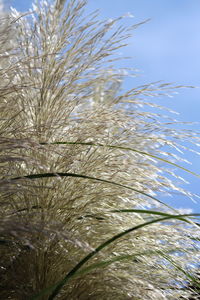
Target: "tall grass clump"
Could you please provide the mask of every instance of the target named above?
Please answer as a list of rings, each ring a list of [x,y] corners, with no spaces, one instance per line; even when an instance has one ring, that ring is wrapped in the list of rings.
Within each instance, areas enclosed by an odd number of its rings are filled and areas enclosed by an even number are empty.
[[[176,130],[172,126],[176,121],[162,119],[161,115],[140,109],[141,105],[157,107],[149,98],[157,98],[175,88],[167,84],[147,84],[124,92],[121,85],[125,75],[114,67],[115,53],[126,41],[135,25],[127,29],[117,25],[121,18],[103,22],[97,20],[95,13],[85,18],[84,9],[86,1],[82,0],[56,1],[36,1],[31,12],[23,15],[13,9],[8,14],[1,12],[0,33],[0,156],[1,169],[0,190],[1,194],[0,243],[1,266],[0,271],[0,298],[16,300],[47,299],[77,300],[174,299],[188,299],[194,293],[185,287],[188,282],[195,282],[195,275],[199,251],[198,245],[199,233],[198,214],[182,214],[161,201],[159,195],[175,191],[190,197],[192,193],[175,184],[182,179],[176,173],[178,168],[198,176],[180,165],[185,158],[178,157],[174,149],[184,148],[185,143],[197,144],[200,137],[188,130]]]

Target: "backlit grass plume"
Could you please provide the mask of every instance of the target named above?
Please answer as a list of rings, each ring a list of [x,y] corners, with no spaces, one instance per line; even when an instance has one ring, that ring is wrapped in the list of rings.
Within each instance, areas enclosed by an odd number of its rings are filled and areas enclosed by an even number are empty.
[[[97,20],[95,14],[85,17],[84,9],[86,2],[77,0],[63,1],[48,1],[34,2],[32,11],[23,15],[13,9],[9,15],[2,12],[0,26],[0,157],[1,169],[0,190],[1,194],[0,245],[0,298],[16,300],[46,299],[77,300],[180,299],[190,299],[190,290],[184,288],[187,282],[195,281],[194,273],[199,255],[198,243],[199,235],[198,215],[182,214],[163,203],[158,196],[175,191],[191,197],[191,193],[186,191],[175,183],[182,180],[176,174],[177,168],[190,172],[181,166],[181,160],[186,159],[177,156],[174,149],[185,149],[181,142],[199,143],[198,135],[188,130],[171,129],[176,121],[162,119],[161,115],[140,110],[141,105],[157,107],[148,97],[159,97],[174,88],[166,84],[151,84],[133,88],[124,92],[121,87],[124,75],[113,67],[116,51],[123,46],[135,25],[131,28],[116,27],[121,18],[103,22]]]

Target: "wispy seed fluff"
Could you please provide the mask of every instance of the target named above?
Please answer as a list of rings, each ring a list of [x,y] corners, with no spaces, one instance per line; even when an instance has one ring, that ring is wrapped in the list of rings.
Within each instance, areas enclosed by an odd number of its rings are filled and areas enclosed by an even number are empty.
[[[193,276],[199,257],[199,248],[195,240],[199,238],[198,225],[190,217],[168,218],[169,214],[176,215],[180,213],[160,202],[156,194],[169,194],[173,191],[192,196],[176,184],[179,180],[175,165],[185,159],[177,156],[174,149],[181,150],[181,142],[198,143],[198,136],[189,131],[174,130],[158,115],[140,110],[141,105],[157,106],[147,99],[170,92],[171,87],[166,84],[149,84],[123,92],[121,86],[125,75],[114,68],[112,61],[117,50],[122,47],[133,28],[116,27],[120,18],[107,22],[98,21],[94,13],[86,18],[83,12],[86,1],[70,0],[66,1],[47,1],[35,2],[31,11],[24,15],[13,9],[8,13],[1,13],[0,30],[0,161],[1,167],[0,190],[1,194],[0,239],[0,298],[16,300],[38,299],[85,300],[141,300],[188,299],[193,292],[185,288],[186,284]],[[165,218],[160,223],[155,220]]]

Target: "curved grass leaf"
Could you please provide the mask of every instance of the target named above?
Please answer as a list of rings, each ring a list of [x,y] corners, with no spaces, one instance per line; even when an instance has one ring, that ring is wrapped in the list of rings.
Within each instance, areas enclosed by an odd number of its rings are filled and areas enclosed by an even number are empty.
[[[170,215],[157,219],[152,220],[138,225],[128,229],[118,234],[117,234],[100,245],[81,260],[64,278],[54,286],[50,288],[44,290],[38,294],[33,297],[32,300],[36,300],[43,296],[43,295],[48,293],[52,290],[52,294],[48,297],[48,300],[53,300],[57,296],[64,285],[79,271],[81,267],[98,253],[103,249],[122,237],[130,233],[147,226],[153,224],[161,222],[167,220],[172,219],[176,219],[181,221],[188,222],[190,222],[183,218],[186,217],[194,216],[194,214],[182,214],[178,215]]]
[[[154,215],[165,216],[169,216],[170,214],[158,211],[149,210],[133,209],[119,209],[115,210],[112,210],[108,212],[115,213],[134,213],[147,214]],[[189,217],[200,217],[200,213],[194,213]],[[187,221],[185,218],[184,221]],[[188,221],[189,223],[191,222],[189,221]],[[199,225],[198,222],[197,225]]]
[[[112,213],[133,213],[146,214],[162,216],[169,216],[171,214],[158,211],[150,210],[132,209],[118,209],[114,210],[110,210],[107,212]],[[104,218],[99,217],[95,215],[84,215],[86,216],[79,217],[79,219],[83,218],[92,217],[100,220],[104,220]],[[190,216],[191,218],[193,217],[195,218],[200,217],[200,213],[194,213]],[[184,219],[182,220],[189,223],[192,223],[198,226],[200,225],[197,223],[191,222],[190,220]]]
[[[118,186],[123,188],[128,189],[145,196],[152,199],[157,202],[173,210],[175,210],[174,209],[165,203],[158,199],[140,190],[133,188],[129,186],[118,183],[108,180],[94,177],[80,174],[67,172],[57,172],[55,173],[43,173],[26,175],[18,177],[13,178],[9,179],[12,181],[24,179],[38,179],[42,178],[61,177],[73,177],[78,178],[87,179],[95,181],[101,182]]]
[[[170,161],[160,157],[156,155],[151,154],[144,151],[137,150],[133,148],[129,147],[118,146],[112,145],[106,145],[98,143],[94,143],[86,142],[87,143],[81,142],[56,142],[46,143],[44,142],[39,144],[44,145],[79,145],[92,146],[105,147],[130,151],[143,155],[148,156],[155,159],[171,165],[176,167],[190,174],[199,178],[200,178],[200,174],[198,174],[188,169]]]
[[[138,257],[143,256],[151,256],[161,254],[161,256],[163,252],[160,250],[154,251],[148,250],[150,251],[144,251],[129,255],[119,255],[111,259],[97,263],[91,265],[87,267],[82,269],[76,273],[73,277],[74,277],[88,273],[93,270],[99,268],[105,267],[113,263],[118,262],[125,260],[131,260]],[[173,249],[169,249],[171,250],[164,252],[167,253],[171,253],[179,251],[182,251],[182,248],[175,248]],[[196,250],[193,248],[191,248],[187,250],[189,250],[194,252]]]
[[[188,278],[190,282],[192,281],[199,289],[200,287],[199,279],[198,281],[195,277],[196,276],[191,275],[190,273],[186,271],[179,265],[170,257],[166,254],[165,253],[161,253],[161,254],[163,257],[164,258],[173,265],[176,269],[180,271]]]

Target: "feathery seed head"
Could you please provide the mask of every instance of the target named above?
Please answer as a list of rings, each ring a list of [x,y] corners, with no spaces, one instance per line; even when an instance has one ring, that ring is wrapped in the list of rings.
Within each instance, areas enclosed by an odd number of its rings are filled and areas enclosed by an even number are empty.
[[[180,295],[188,299],[190,293],[179,287],[184,285],[199,256],[199,250],[195,240],[200,236],[191,219],[178,218],[167,219],[160,223],[156,223],[156,218],[167,217],[169,213],[178,215],[157,199],[156,193],[168,193],[176,191],[188,196],[192,195],[174,183],[181,180],[173,170],[180,158],[173,152],[162,150],[163,145],[180,150],[179,139],[196,143],[199,139],[197,135],[188,131],[178,131],[167,126],[158,114],[145,112],[139,108],[142,104],[158,108],[155,103],[148,101],[148,97],[157,97],[170,91],[174,87],[158,83],[137,87],[125,92],[120,91],[123,77],[112,65],[116,50],[120,48],[130,33],[129,29],[112,27],[119,19],[108,22],[98,21],[94,14],[85,19],[82,12],[86,2],[77,0],[61,1],[35,1],[32,13],[25,16],[13,9],[7,19],[6,27],[0,22],[0,150],[1,176],[0,181],[1,203],[1,277],[2,299],[33,299],[34,295],[43,292],[39,299],[93,299],[98,300],[117,299],[179,299]],[[71,273],[70,272],[89,252],[91,257],[83,263],[82,267]],[[56,290],[43,291],[61,282],[66,277],[66,284],[58,285]],[[130,233],[119,235],[130,228],[134,228]],[[148,227],[139,225],[150,222]]]

